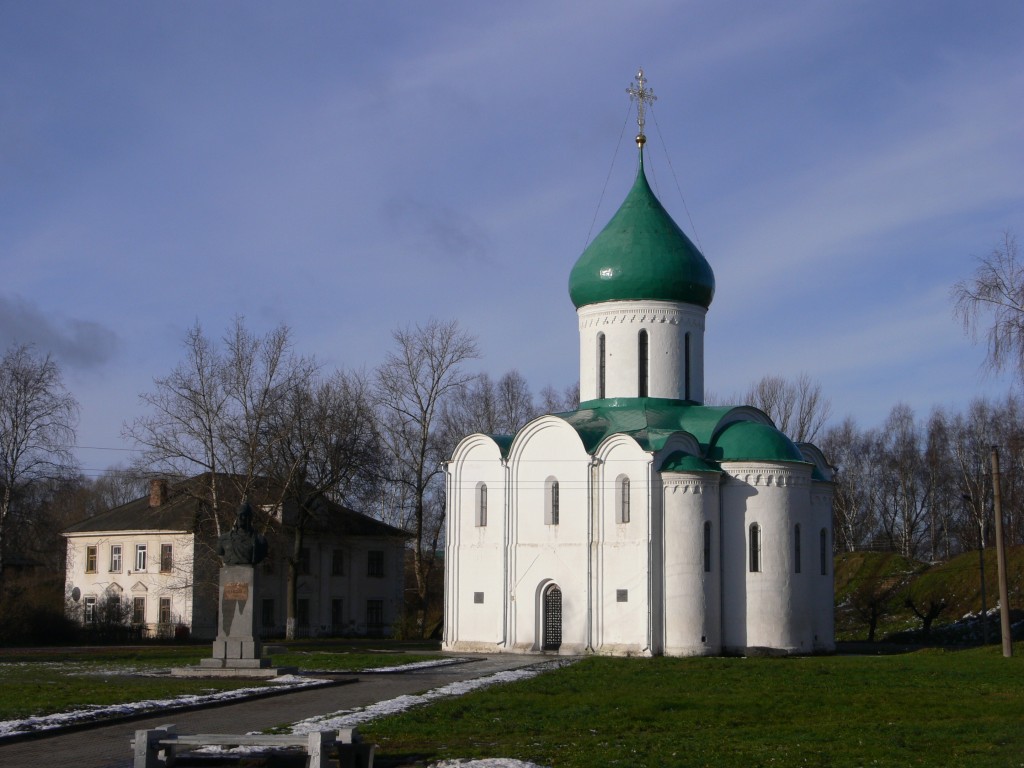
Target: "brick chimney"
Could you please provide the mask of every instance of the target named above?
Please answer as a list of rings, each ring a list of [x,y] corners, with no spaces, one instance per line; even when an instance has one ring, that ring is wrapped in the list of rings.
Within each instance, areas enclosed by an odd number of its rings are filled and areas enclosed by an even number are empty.
[[[168,493],[168,483],[166,479],[152,479],[150,482],[150,494],[149,507],[157,507],[166,502]]]

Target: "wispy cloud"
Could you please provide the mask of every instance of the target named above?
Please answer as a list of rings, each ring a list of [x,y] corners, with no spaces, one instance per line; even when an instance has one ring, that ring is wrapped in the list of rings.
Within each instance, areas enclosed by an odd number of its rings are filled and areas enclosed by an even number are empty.
[[[14,344],[31,344],[52,355],[60,362],[69,367],[86,369],[100,367],[112,359],[120,343],[118,335],[112,330],[94,321],[52,315],[43,311],[36,305],[20,297],[8,297],[0,295],[0,345],[5,349]]]

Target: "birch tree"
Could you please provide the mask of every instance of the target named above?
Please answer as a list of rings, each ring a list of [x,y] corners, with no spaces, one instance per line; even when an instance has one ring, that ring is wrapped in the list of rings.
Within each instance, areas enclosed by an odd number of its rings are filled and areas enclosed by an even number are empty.
[[[397,495],[408,501],[418,605],[417,622],[419,632],[424,633],[429,599],[428,584],[444,522],[444,488],[440,480],[448,446],[441,433],[439,422],[445,403],[470,382],[472,376],[463,369],[463,364],[479,355],[475,339],[454,321],[444,322],[432,319],[424,325],[408,326],[393,332],[395,347],[376,370],[375,394],[383,440],[389,459],[389,481],[404,487],[404,492]]]

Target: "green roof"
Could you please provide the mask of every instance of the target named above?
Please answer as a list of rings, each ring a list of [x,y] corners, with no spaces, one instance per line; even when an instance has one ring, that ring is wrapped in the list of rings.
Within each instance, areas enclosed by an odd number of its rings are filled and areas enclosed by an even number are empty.
[[[703,255],[677,225],[651,190],[645,175],[641,152],[639,169],[633,187],[614,216],[578,259],[570,274],[569,294],[576,307],[610,301],[633,300],[661,300],[694,304],[707,308],[712,301],[715,285],[712,269]]]
[[[612,398],[582,402],[576,411],[556,415],[575,429],[588,453],[592,453],[603,440],[614,434],[624,434],[633,438],[646,451],[657,451],[663,447],[671,435],[683,432],[689,434],[698,442],[703,455],[688,464],[695,471],[704,471],[715,462],[735,460],[781,461],[807,463],[797,446],[784,434],[772,425],[752,420],[759,412],[744,406],[705,406],[690,401],[656,398]],[[687,463],[671,457],[664,462],[678,468]]]
[[[717,461],[744,460],[765,460],[807,463],[799,449],[786,435],[774,427],[749,421],[738,421],[727,425],[715,438],[714,443],[708,457]]]
[[[644,451],[654,452],[663,449],[672,435],[688,434],[698,443],[700,455],[693,455],[683,451],[674,451],[663,461],[659,471],[668,472],[720,471],[719,463],[725,461],[774,461],[808,463],[798,446],[769,422],[763,413],[748,406],[706,406],[690,401],[661,398],[608,398],[582,402],[576,410],[551,415],[564,421],[576,431],[587,453],[593,454],[604,439],[619,434],[633,438]],[[514,437],[506,435],[489,435],[497,444],[503,458],[508,458]],[[817,472],[814,479],[825,479]]]

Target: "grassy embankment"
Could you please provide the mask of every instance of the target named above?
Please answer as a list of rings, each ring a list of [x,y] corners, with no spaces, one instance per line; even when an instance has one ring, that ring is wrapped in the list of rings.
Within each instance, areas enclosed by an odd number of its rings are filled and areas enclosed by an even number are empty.
[[[590,768],[594,766],[832,766],[836,768],[871,766],[1000,766],[1024,766],[1024,645],[1017,644],[1015,659],[1004,659],[994,647],[957,652],[932,650],[893,656],[778,658],[625,659],[589,658],[567,668],[526,681],[491,688],[367,724],[359,729],[377,745],[381,766],[450,758],[512,757],[558,768]]]
[[[837,555],[835,562],[836,636],[838,640],[866,640],[868,632],[868,615],[873,605],[878,614],[875,640],[889,639],[937,643],[976,643],[981,641],[982,633],[979,622],[963,622],[965,615],[980,613],[981,603],[980,568],[978,552],[964,553],[945,562],[931,564],[909,559],[894,553],[874,552],[854,552]],[[1024,610],[1024,546],[1014,546],[1007,550],[1007,579],[1010,608]],[[995,550],[990,547],[984,553],[987,608],[992,610],[998,603],[997,558]],[[927,637],[922,632],[923,620],[914,613],[908,601],[923,615],[930,608],[939,610]],[[993,615],[989,621],[989,641],[999,641],[999,618]]]

